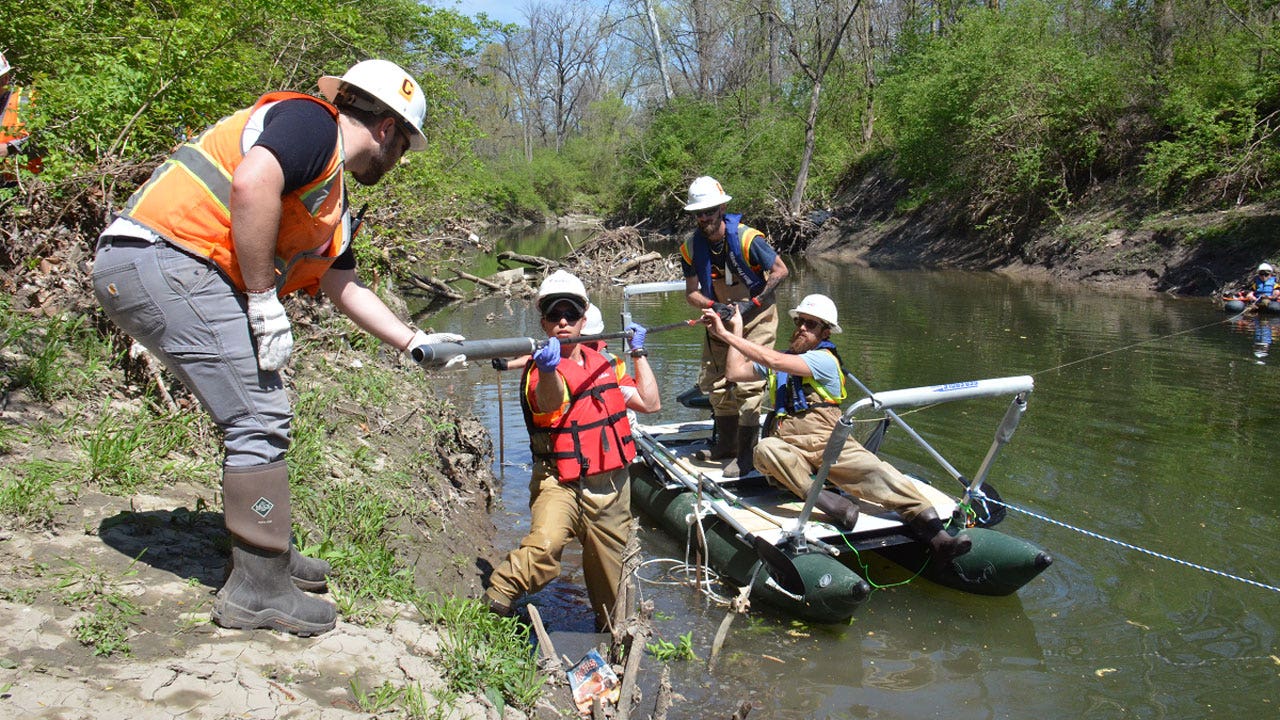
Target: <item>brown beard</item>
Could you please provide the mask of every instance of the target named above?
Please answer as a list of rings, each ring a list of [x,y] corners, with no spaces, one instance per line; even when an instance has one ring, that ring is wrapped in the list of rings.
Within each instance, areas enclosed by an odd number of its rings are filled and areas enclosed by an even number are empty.
[[[716,212],[713,217],[705,219],[696,219],[696,225],[706,238],[711,239],[719,233],[722,227],[723,217],[722,213]]]
[[[805,337],[804,332],[801,328],[797,327],[793,333],[789,342],[788,348],[788,352],[795,354],[799,354],[812,349],[817,346],[816,342],[811,343]]]
[[[376,155],[369,159],[368,165],[360,171],[351,170],[352,177],[362,185],[371,186],[376,184],[392,169],[397,165],[400,156],[395,145],[400,141],[393,136],[393,142],[380,144]]]

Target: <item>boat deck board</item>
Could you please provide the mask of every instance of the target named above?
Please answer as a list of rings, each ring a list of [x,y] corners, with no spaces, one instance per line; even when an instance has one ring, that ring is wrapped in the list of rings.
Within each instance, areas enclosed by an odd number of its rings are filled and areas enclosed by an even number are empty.
[[[757,474],[742,478],[723,478],[724,461],[699,460],[694,455],[710,445],[711,421],[697,421],[638,426],[655,441],[667,448],[694,471],[738,496],[741,506],[730,506],[729,512],[747,531],[773,542],[779,541],[785,532],[792,529],[803,508],[803,500],[773,485],[768,489],[761,489],[762,478]],[[830,524],[826,515],[815,509],[805,533],[806,538],[826,541],[848,539],[855,542],[860,538],[890,536],[904,531],[904,524],[898,515],[872,503],[858,499],[861,512],[857,525],[851,532],[845,532]],[[927,483],[911,478],[932,501],[940,517],[949,517],[955,509],[955,500]]]

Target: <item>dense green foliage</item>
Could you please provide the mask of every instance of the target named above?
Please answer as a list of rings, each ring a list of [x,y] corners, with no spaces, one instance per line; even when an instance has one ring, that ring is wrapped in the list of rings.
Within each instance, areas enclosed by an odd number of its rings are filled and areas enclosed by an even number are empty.
[[[1142,165],[1149,187],[1169,198],[1202,195],[1212,202],[1233,202],[1254,197],[1272,195],[1280,173],[1280,145],[1276,136],[1280,113],[1280,32],[1273,26],[1266,28],[1268,35],[1260,38],[1243,28],[1212,33],[1211,42],[1185,41],[1176,55],[1176,64],[1166,81],[1168,86],[1155,116],[1168,134],[1151,145]]]
[[[685,98],[655,112],[644,133],[627,148],[621,182],[627,205],[620,210],[633,219],[652,217],[663,223],[675,222],[681,216],[688,184],[697,175],[711,175],[722,181],[733,200],[732,210],[750,217],[765,217],[777,214],[776,201],[787,195],[797,157],[795,150],[801,139],[801,128],[782,106],[765,105],[762,87],[720,100]]]
[[[1116,138],[1116,123],[1140,89],[1125,86],[1123,78],[1134,75],[1123,59],[1091,50],[1090,36],[1067,33],[1050,7],[1027,2],[1002,12],[977,12],[947,36],[922,43],[900,56],[883,87],[886,132],[897,152],[899,170],[922,191],[938,191],[960,195],[978,209],[980,219],[999,223],[1002,215],[1035,219],[1046,206],[1063,204],[1093,180],[1107,177],[1121,168],[1123,146],[1110,145]]]
[[[401,215],[426,215],[447,202],[452,174],[474,129],[458,112],[449,84],[466,72],[466,60],[487,27],[449,10],[435,9],[411,0],[357,3],[334,0],[232,0],[214,3],[178,1],[157,3],[31,0],[6,9],[6,24],[0,31],[0,44],[13,64],[16,83],[36,88],[39,97],[27,120],[46,155],[44,178],[55,194],[76,194],[86,185],[102,184],[109,197],[131,193],[134,181],[114,189],[122,166],[155,162],[178,142],[231,112],[252,103],[261,93],[282,88],[313,93],[320,74],[340,74],[355,61],[376,56],[398,62],[415,74],[430,99],[426,129],[433,146],[408,158],[408,170],[393,174],[387,184],[402,204]]]
[[[839,9],[786,1],[768,25],[756,5],[735,0],[702,2],[699,15],[720,28],[712,34],[689,26],[690,0],[655,0],[673,94],[660,93],[649,25],[630,13],[598,17],[581,5],[554,2],[527,8],[524,26],[502,26],[408,0],[373,3],[309,0],[144,3],[30,0],[9,8],[0,43],[15,65],[17,82],[36,88],[39,98],[30,122],[47,154],[45,177],[56,194],[72,194],[97,184],[111,203],[133,189],[141,174],[120,169],[153,164],[180,139],[272,89],[314,90],[315,79],[365,57],[389,57],[414,71],[433,99],[428,116],[431,149],[414,155],[370,199],[391,201],[396,211],[370,217],[381,238],[422,237],[444,218],[473,216],[535,219],[582,211],[662,226],[677,218],[687,182],[700,173],[722,178],[739,210],[763,223],[788,220],[790,194],[804,185],[802,210],[823,207],[874,157],[890,156],[918,202],[947,198],[977,227],[1011,237],[1074,203],[1101,183],[1116,182],[1122,193],[1167,204],[1219,205],[1273,199],[1280,174],[1280,35],[1268,4],[1234,0],[1210,6],[1186,2],[1064,4],[1057,0],[1016,0],[993,9],[984,3],[861,6],[821,84],[813,155],[803,183],[801,148],[814,76],[799,65],[820,40],[807,16]]]

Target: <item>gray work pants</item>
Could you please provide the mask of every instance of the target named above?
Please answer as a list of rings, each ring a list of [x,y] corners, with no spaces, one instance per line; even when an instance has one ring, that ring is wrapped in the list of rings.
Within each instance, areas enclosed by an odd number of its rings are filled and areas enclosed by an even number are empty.
[[[165,242],[152,243],[122,236],[104,236],[99,242],[93,272],[94,292],[111,320],[156,356],[198,399],[224,433],[225,467],[245,467],[262,465],[282,459],[289,444],[291,409],[279,372],[260,372],[246,312],[246,299],[213,263],[191,255]]]

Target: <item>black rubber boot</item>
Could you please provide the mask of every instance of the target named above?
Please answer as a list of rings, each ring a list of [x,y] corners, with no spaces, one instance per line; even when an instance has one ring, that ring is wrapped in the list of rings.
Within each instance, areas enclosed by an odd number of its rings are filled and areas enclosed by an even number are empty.
[[[289,575],[289,552],[273,553],[236,540],[232,550],[233,568],[232,575],[217,595],[212,612],[212,619],[222,627],[237,629],[273,629],[305,637],[321,634],[334,628],[336,621],[336,608],[330,603],[304,593],[295,586]]]
[[[739,422],[737,416],[717,416],[713,416],[715,441],[714,445],[706,450],[701,450],[693,454],[693,458],[701,462],[717,461],[736,457],[738,449],[737,443]]]
[[[846,496],[827,490],[821,490],[815,503],[815,507],[827,515],[834,524],[848,530],[853,529],[856,525],[859,514],[859,509],[856,503]]]
[[[308,595],[297,587],[291,570],[296,552],[290,542],[291,522],[289,476],[286,463],[281,460],[261,466],[225,468],[223,478],[224,517],[233,541],[230,575],[218,593],[212,611],[212,619],[220,626],[237,629],[273,629],[306,637],[330,631],[336,624],[336,608],[328,602]],[[298,554],[297,571],[308,575],[313,583],[321,561],[307,561]]]
[[[289,562],[289,573],[294,584],[301,590],[312,592],[324,592],[327,587],[327,577],[333,568],[327,561],[302,555],[296,548],[291,548]]]
[[[290,547],[289,572],[294,585],[304,591],[321,593],[327,590],[327,577],[332,569],[328,562],[320,559],[311,558],[301,554],[296,548]],[[226,566],[226,571],[223,578],[224,585],[229,578],[233,570],[233,561],[229,560]]]
[[[737,431],[737,450],[735,459],[727,463],[721,475],[726,478],[735,478],[745,476],[754,471],[754,452],[759,436],[759,426],[745,426],[739,425]]]
[[[928,543],[932,554],[940,560],[949,560],[969,552],[972,545],[970,537],[963,532],[952,536],[947,530],[935,510],[931,508],[913,518],[910,525],[919,536]]]

